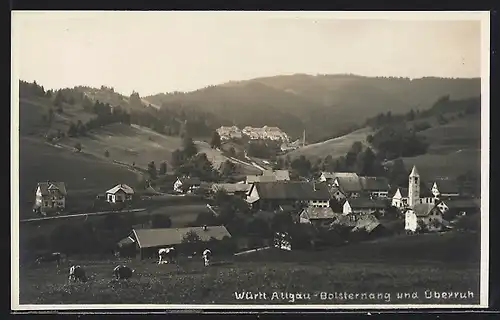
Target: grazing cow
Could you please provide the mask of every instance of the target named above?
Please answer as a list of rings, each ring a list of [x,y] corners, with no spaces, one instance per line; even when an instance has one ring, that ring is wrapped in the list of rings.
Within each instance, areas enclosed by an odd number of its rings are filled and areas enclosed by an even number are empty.
[[[207,268],[210,264],[210,260],[211,261],[212,254],[211,250],[207,249],[205,250],[204,250],[202,255],[204,262],[204,264]]]
[[[115,267],[113,271],[113,273],[117,280],[124,279],[128,279],[132,277],[133,273],[135,273],[135,271],[128,267],[123,265],[118,265],[120,266]]]
[[[59,266],[62,261],[63,261],[64,257],[62,253],[58,252],[54,252],[52,253],[48,253],[40,256],[36,259],[36,263],[39,264],[40,264],[43,262],[56,262],[57,266]]]
[[[67,279],[71,282],[72,280],[76,281],[77,280],[82,282],[86,282],[87,280],[86,272],[85,271],[81,266],[77,265],[75,266],[71,266],[70,268],[69,275],[69,279]]]
[[[159,249],[158,253],[159,257],[159,261],[158,264],[170,263],[174,263],[177,257],[177,252],[174,247],[169,247],[171,248],[167,248]]]

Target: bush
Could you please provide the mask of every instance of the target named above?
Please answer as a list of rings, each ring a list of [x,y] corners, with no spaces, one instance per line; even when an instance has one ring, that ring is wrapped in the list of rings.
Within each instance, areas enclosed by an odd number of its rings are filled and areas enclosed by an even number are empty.
[[[456,229],[463,231],[479,231],[480,229],[480,216],[481,215],[478,214],[474,215],[470,215],[460,216],[457,220],[455,225]]]

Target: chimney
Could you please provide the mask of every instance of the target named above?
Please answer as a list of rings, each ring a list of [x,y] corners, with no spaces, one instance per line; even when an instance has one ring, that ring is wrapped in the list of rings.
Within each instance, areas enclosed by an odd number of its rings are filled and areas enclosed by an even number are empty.
[[[207,231],[207,225],[204,225],[203,228],[204,231]]]
[[[313,180],[313,190],[316,191],[317,191],[316,184]]]

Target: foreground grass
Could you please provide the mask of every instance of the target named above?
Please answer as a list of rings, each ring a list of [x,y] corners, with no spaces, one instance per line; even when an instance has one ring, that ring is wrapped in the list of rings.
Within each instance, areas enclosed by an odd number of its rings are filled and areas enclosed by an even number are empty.
[[[316,252],[284,252],[271,249],[260,254],[229,258],[219,257],[211,267],[205,268],[200,260],[185,260],[180,268],[169,265],[159,266],[152,261],[144,262],[133,260],[127,263],[137,271],[133,279],[119,282],[112,279],[111,272],[114,266],[124,261],[111,260],[105,261],[71,261],[86,267],[91,280],[83,284],[67,284],[67,267],[58,272],[54,266],[21,270],[20,303],[65,304],[236,304],[248,303],[271,304],[291,303],[302,304],[333,304],[426,303],[430,304],[451,303],[479,303],[479,264],[465,251],[473,248],[460,246],[467,241],[474,243],[472,235],[446,235],[381,241],[368,244],[361,244]],[[349,300],[338,298],[330,300],[321,300],[321,292],[374,293],[386,293],[391,295]],[[473,296],[466,299],[427,298],[424,293],[428,290],[433,291],[473,292]],[[311,295],[309,300],[290,300],[290,296],[271,300],[273,293],[307,293]],[[267,299],[236,299],[235,292],[266,293]],[[397,246],[404,251],[413,250],[419,245],[421,252],[413,252],[413,259],[408,253],[398,260]],[[384,253],[382,248],[371,257],[371,252],[375,246],[393,248]],[[440,254],[445,251],[454,251],[455,260]],[[432,255],[425,252],[433,252],[439,241],[443,249]],[[397,293],[413,293],[413,297],[397,297]],[[345,259],[341,258],[348,252],[352,253]],[[384,255],[387,259],[381,262]]]

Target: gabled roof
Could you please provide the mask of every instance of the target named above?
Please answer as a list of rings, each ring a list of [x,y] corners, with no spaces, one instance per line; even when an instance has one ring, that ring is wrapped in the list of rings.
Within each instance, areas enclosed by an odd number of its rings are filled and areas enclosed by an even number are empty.
[[[287,181],[278,181],[276,182],[259,182],[254,184],[254,186],[257,190],[260,199],[279,200],[329,200],[330,196],[326,184],[322,183],[318,183]]]
[[[413,208],[408,210],[410,210],[413,211],[417,217],[423,217],[428,216],[431,211],[436,207],[436,204],[432,203],[417,203],[419,204],[415,204]]]
[[[459,187],[457,182],[453,180],[447,179],[439,179],[435,181],[437,187],[440,194],[459,194]]]
[[[378,199],[360,198],[362,197],[358,198],[348,199],[347,201],[352,209],[382,209],[387,207],[386,203],[383,201]]]
[[[248,175],[246,179],[246,183],[249,184],[255,183],[258,182],[276,182],[277,180],[276,176],[272,175]]]
[[[443,200],[442,202],[450,209],[479,209],[481,205],[480,206],[480,201],[477,199],[452,199],[450,200]]]
[[[40,188],[42,195],[48,195],[50,190],[58,189],[63,195],[66,195],[67,193],[66,189],[65,184],[64,182],[53,182],[47,181],[49,182],[42,182],[38,183],[37,188]]]
[[[347,177],[347,176],[336,177],[336,181],[337,180],[341,190],[345,192],[360,192],[362,191],[362,187],[359,176],[355,175],[357,176],[351,176]]]
[[[275,170],[274,173],[275,176],[278,181],[289,181],[290,179],[289,171],[287,170]]]
[[[380,222],[375,216],[371,215],[367,215],[358,220],[352,231],[361,230],[365,230],[369,233],[371,232],[381,224]]]
[[[408,198],[408,188],[403,188],[399,187],[396,191],[396,192],[393,197],[394,198],[398,190],[399,190],[399,191],[401,195],[401,197],[406,198]]]
[[[308,219],[333,219],[336,215],[331,208],[327,207],[325,208],[321,208],[307,207],[309,208],[305,208],[300,215],[304,214]]]
[[[127,194],[134,194],[134,193],[133,189],[129,186],[125,184],[119,184],[105,192],[108,194],[114,194],[121,190]]]
[[[370,191],[389,191],[390,188],[389,183],[387,178],[383,177],[360,177],[360,180],[363,190]]]
[[[199,178],[193,177],[181,177],[177,179],[179,180],[177,181],[181,182],[182,185],[189,186],[197,186],[201,185],[201,181]]]
[[[359,178],[359,177],[356,173],[350,172],[322,172],[321,174],[327,179],[334,179],[338,177],[347,178]]]
[[[206,242],[213,238],[221,240],[225,237],[232,237],[224,226],[208,226],[206,231],[201,227],[179,228],[169,228],[147,229],[134,229],[133,232],[135,235],[140,248],[146,248],[180,244],[184,236],[191,231],[196,233],[200,237],[201,241]]]
[[[250,184],[245,184],[237,183],[233,184],[229,183],[222,183],[220,184],[213,184],[212,187],[213,190],[220,190],[220,189],[224,190],[228,193],[243,192],[247,193],[251,189],[252,185]]]

